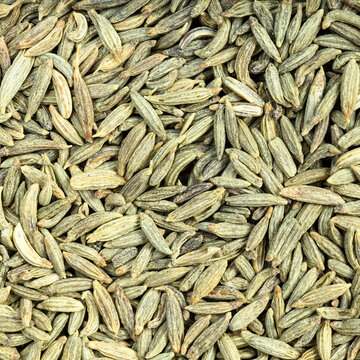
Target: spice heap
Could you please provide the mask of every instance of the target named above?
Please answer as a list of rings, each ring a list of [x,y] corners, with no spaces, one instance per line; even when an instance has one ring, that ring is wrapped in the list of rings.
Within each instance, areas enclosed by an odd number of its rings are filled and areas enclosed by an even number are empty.
[[[148,359],[161,360],[319,359],[324,360],[358,359],[360,355],[360,102],[359,94],[360,28],[360,0],[311,0],[304,2],[288,0],[42,0],[11,0],[0,3],[0,360]]]

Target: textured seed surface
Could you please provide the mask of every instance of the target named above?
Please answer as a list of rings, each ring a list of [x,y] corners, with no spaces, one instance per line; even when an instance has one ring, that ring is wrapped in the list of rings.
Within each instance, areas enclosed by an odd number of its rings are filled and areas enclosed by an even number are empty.
[[[0,359],[166,360],[315,359],[326,360],[359,359],[360,347],[360,17],[359,0],[130,0],[5,0],[0,5]]]

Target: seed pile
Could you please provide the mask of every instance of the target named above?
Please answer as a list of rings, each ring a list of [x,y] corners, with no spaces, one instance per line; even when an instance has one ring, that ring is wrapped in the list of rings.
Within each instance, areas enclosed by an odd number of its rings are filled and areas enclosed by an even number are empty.
[[[191,360],[290,359],[352,360],[360,358],[360,121],[359,74],[360,50],[360,0],[277,0],[41,0],[11,0],[0,3],[0,360],[187,359]]]

